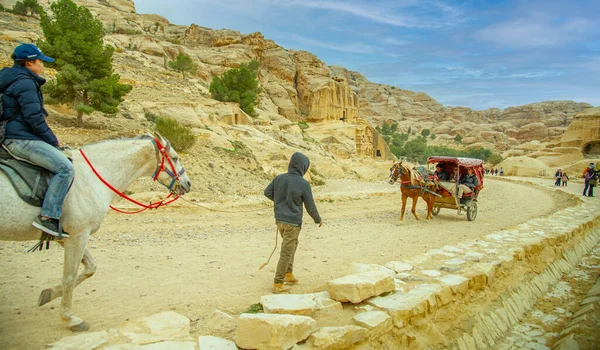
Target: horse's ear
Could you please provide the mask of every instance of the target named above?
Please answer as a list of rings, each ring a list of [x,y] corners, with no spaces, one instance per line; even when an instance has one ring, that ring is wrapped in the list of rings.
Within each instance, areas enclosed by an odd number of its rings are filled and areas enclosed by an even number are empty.
[[[159,132],[155,131],[153,135],[153,137],[159,140],[163,145],[167,146],[168,142],[164,137],[161,136]]]

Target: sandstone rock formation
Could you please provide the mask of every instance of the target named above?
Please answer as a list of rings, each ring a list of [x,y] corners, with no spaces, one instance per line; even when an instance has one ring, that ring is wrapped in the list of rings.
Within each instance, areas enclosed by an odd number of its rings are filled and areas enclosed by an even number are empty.
[[[373,127],[384,122],[396,122],[400,132],[420,133],[425,128],[437,137],[430,144],[457,147],[485,147],[509,155],[530,155],[546,161],[555,156],[555,152],[535,150],[520,146],[532,141],[551,142],[562,136],[576,113],[592,106],[571,101],[548,101],[515,107],[477,111],[462,107],[445,107],[426,94],[371,82],[359,73],[337,66],[329,66],[309,52],[284,49],[258,32],[247,34],[227,29],[215,30],[195,24],[185,26],[173,24],[160,15],[135,13],[135,2],[128,0],[77,0],[102,21],[106,31],[105,43],[115,47],[114,68],[124,82],[135,86],[127,96],[118,115],[143,122],[151,114],[172,118],[192,127],[199,137],[218,147],[234,151],[232,142],[239,141],[247,144],[258,163],[271,162],[272,153],[260,149],[268,146],[280,153],[303,150],[313,158],[328,165],[322,167],[330,176],[341,177],[356,173],[363,178],[374,178],[364,164],[347,166],[341,163],[358,158],[380,160],[394,159],[386,143]],[[250,118],[234,104],[214,101],[207,90],[213,77],[250,60],[260,61],[259,81],[263,90],[257,109],[258,117]],[[16,42],[37,40],[43,35],[35,18],[21,18],[2,12],[5,25],[0,42],[0,55],[8,57]],[[184,81],[168,67],[168,63],[180,53],[188,54],[198,66],[197,75]],[[593,155],[599,147],[592,135],[573,136],[574,128],[562,141],[567,148],[577,139],[591,143],[578,145]],[[265,174],[273,174],[286,166],[279,164],[262,165]],[[0,0],[7,7],[13,6],[16,0]],[[298,122],[308,122],[310,127],[305,130],[299,128]],[[459,134],[463,137],[460,145],[452,140]],[[40,0],[47,10],[52,0]],[[46,70],[50,77],[56,72]],[[2,65],[11,64],[7,59]]]
[[[600,107],[586,109],[577,114],[576,114],[572,122],[564,135],[560,138],[560,146],[565,147],[580,147],[585,156],[600,156]]]

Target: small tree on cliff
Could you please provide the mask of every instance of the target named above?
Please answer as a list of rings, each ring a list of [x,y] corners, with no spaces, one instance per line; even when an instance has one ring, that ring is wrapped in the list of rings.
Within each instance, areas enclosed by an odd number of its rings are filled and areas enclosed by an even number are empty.
[[[169,67],[181,73],[184,79],[187,71],[191,74],[195,74],[197,70],[197,66],[193,62],[191,58],[183,53],[179,53],[175,61],[168,61]]]
[[[111,114],[116,113],[123,96],[131,90],[132,86],[119,83],[120,75],[113,74],[112,63],[113,47],[103,44],[104,30],[101,22],[93,17],[89,10],[83,6],[78,6],[70,0],[59,0],[51,5],[52,18],[43,13],[40,21],[46,40],[38,42],[38,46],[43,50],[45,54],[56,59],[55,65],[59,71],[56,81],[49,84],[48,89],[50,95],[56,102],[71,103],[77,112],[79,125],[83,127],[83,114],[88,114],[95,110]]]
[[[260,66],[259,62],[255,60],[248,63],[244,63],[238,68],[231,69],[227,71],[220,77],[214,77],[211,83],[209,90],[213,98],[220,101],[229,102],[236,102],[240,104],[240,108],[250,116],[257,116],[254,108],[257,104],[259,95],[262,90],[259,86],[258,75],[258,70]]]
[[[38,4],[37,0],[25,0],[16,2],[14,6],[12,11],[14,14],[26,16],[30,14],[36,14],[41,16],[44,11],[42,7]]]

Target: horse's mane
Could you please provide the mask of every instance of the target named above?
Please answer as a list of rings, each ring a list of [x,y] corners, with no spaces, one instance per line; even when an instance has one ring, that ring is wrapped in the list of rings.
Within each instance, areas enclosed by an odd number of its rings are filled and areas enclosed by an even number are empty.
[[[122,138],[109,139],[101,140],[96,142],[83,145],[81,148],[100,145],[102,144],[125,140],[147,140],[155,138],[151,135],[149,134],[145,134],[143,135],[139,135],[131,138],[121,137]]]

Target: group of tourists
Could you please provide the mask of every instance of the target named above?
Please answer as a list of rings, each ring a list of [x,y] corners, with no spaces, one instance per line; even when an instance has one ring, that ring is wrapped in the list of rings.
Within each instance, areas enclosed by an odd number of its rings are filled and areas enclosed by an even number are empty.
[[[458,184],[456,191],[458,199],[462,198],[463,194],[468,194],[473,192],[475,188],[479,185],[479,181],[474,172],[473,168],[468,167],[465,175],[461,176],[459,166],[455,166],[452,170],[452,174],[446,171],[445,170],[445,163],[437,163],[434,174],[437,178],[441,186],[453,193],[454,185]]]
[[[488,175],[494,175],[496,176],[501,175],[499,176],[504,176],[504,172],[503,168],[500,168],[500,170],[497,168],[491,168],[487,169],[486,167],[485,172],[485,174]]]
[[[562,169],[557,169],[554,176],[555,178],[555,186],[567,186],[568,184],[569,178],[566,172],[563,172]]]

